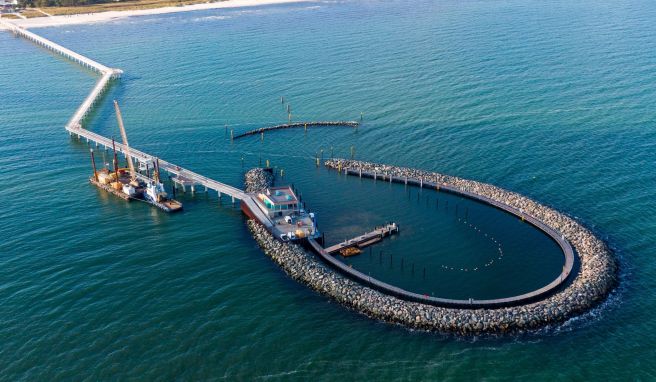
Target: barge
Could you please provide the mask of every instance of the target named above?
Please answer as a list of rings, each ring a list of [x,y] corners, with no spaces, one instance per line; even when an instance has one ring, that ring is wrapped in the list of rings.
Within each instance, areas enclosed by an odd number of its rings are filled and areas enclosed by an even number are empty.
[[[174,212],[182,210],[182,203],[176,200],[169,198],[165,190],[164,186],[160,181],[159,168],[159,164],[156,158],[153,169],[153,178],[150,178],[150,172],[148,167],[146,167],[146,175],[141,174],[136,171],[130,153],[129,146],[118,102],[114,101],[117,118],[125,149],[125,153],[128,164],[128,168],[119,168],[115,143],[112,138],[113,160],[113,172],[106,168],[96,171],[95,159],[93,151],[91,148],[91,158],[93,170],[93,176],[89,179],[93,185],[126,201],[135,200],[143,201],[161,209],[166,212]]]

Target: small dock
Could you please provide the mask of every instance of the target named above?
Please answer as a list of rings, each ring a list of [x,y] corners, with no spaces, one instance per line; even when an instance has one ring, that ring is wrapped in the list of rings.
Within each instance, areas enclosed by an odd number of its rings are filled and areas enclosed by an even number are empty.
[[[363,248],[374,244],[380,241],[385,237],[390,236],[399,232],[399,226],[395,223],[391,223],[381,227],[378,227],[372,231],[324,249],[328,254],[333,254],[345,249],[354,247]]]

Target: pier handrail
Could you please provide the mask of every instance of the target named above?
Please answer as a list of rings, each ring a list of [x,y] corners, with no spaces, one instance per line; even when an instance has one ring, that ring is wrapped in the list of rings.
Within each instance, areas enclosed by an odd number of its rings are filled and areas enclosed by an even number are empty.
[[[171,174],[184,177],[218,192],[229,195],[237,199],[242,200],[246,198],[246,194],[242,190],[214,180],[201,175],[189,170],[176,165],[170,162],[158,158],[160,168]],[[78,126],[67,126],[67,130],[73,134],[75,134],[94,142],[107,148],[112,147],[112,140],[96,133],[82,128]],[[153,162],[156,157],[131,147],[130,152],[131,156],[140,162],[145,163]],[[126,147],[121,143],[115,142],[116,151],[126,154]]]
[[[83,64],[94,69],[101,74],[111,71],[112,69],[93,60],[51,41],[24,28],[15,25],[5,20],[0,19],[0,24],[1,24],[12,32],[37,43],[41,45],[46,46],[52,50],[72,60]]]
[[[91,108],[102,92],[105,87],[112,77],[112,72],[108,72],[103,74],[92,90],[88,95],[80,106],[76,110],[76,111],[70,119],[66,126],[67,130],[70,128],[81,127],[81,122],[82,120]]]
[[[100,78],[65,126],[66,130],[70,133],[94,142],[98,145],[102,145],[108,148],[112,146],[112,141],[108,138],[83,128],[82,121],[91,110],[113,78],[119,77],[123,72],[122,70],[108,67],[45,38],[5,20],[0,19],[0,25],[17,35],[27,39],[45,47],[81,65],[89,68],[101,74]],[[196,183],[223,194],[228,195],[235,199],[244,200],[249,197],[242,190],[206,177],[161,159],[159,159],[160,168],[171,174],[189,179]],[[155,160],[154,156],[130,147],[130,154],[140,162],[151,162]],[[126,149],[123,144],[116,142],[117,151],[126,154]]]

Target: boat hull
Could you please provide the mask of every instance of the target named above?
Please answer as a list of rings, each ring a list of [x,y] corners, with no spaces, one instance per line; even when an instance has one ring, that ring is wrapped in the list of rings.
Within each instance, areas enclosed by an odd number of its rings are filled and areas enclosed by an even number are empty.
[[[110,186],[111,185],[101,183],[97,181],[92,177],[89,180],[91,184],[95,185],[97,187],[122,199],[126,201],[129,201],[133,198],[131,197],[120,190],[117,190]]]

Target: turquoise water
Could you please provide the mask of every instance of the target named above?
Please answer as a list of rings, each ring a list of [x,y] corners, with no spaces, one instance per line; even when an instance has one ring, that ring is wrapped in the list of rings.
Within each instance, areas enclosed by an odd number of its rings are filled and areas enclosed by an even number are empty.
[[[561,327],[518,338],[460,339],[411,331],[366,319],[289,280],[253,243],[238,210],[219,206],[215,195],[184,195],[185,213],[170,215],[108,197],[86,183],[90,168],[86,143],[71,140],[62,128],[97,79],[91,73],[7,33],[0,34],[0,201],[2,205],[0,239],[0,374],[6,380],[123,379],[450,379],[654,379],[656,368],[651,352],[656,343],[653,251],[656,232],[653,205],[656,89],[651,80],[656,72],[656,6],[649,2],[542,2],[511,1],[325,2],[147,17],[100,24],[41,29],[39,33],[105,64],[124,69],[127,74],[115,85],[86,126],[103,134],[119,136],[109,100],[119,98],[132,145],[230,184],[241,185],[243,170],[266,160],[285,169],[286,179],[299,187],[332,241],[343,234],[330,218],[357,201],[398,200],[398,206],[352,211],[355,232],[386,221],[390,212],[443,223],[437,226],[467,237],[452,215],[423,208],[427,194],[407,196],[403,187],[344,178],[313,166],[314,153],[348,156],[353,145],[356,158],[416,167],[488,182],[522,193],[576,217],[607,239],[617,252],[622,266],[622,287],[602,307]],[[356,119],[364,112],[362,128],[285,131],[230,143],[225,126],[240,131],[286,120],[280,96],[290,101],[295,119]],[[474,263],[473,252],[487,259],[485,240],[471,239],[466,246],[451,240],[423,252],[450,255],[463,266]],[[407,221],[399,237],[373,249],[406,256],[401,245],[414,233]],[[527,256],[527,267],[549,267],[551,257]],[[525,249],[522,238],[500,238],[511,256],[513,243]],[[495,229],[471,208],[470,213],[486,231]],[[331,193],[339,193],[343,206],[331,204]],[[369,262],[367,253],[353,261]]]

